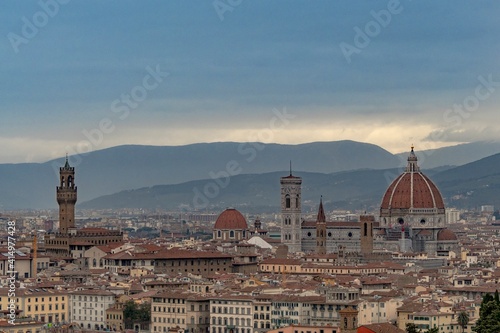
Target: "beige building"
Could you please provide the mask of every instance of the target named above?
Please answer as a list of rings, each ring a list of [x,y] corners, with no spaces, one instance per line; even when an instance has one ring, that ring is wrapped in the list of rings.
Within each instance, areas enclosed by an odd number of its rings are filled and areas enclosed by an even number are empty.
[[[358,324],[363,325],[388,322],[396,323],[397,319],[397,310],[402,304],[404,297],[391,297],[375,295],[371,297],[365,297],[358,305],[359,314],[358,317]]]
[[[124,269],[130,270],[139,267],[148,270],[153,271],[154,267],[155,254],[147,253],[136,253],[128,251],[121,251],[123,252],[109,254],[103,257],[105,264],[105,268],[112,272],[118,272]]]
[[[53,324],[68,321],[69,316],[68,303],[68,293],[59,291],[35,289],[19,289],[16,290],[16,309],[21,311],[20,316],[25,317],[30,317],[37,321]],[[0,302],[1,310],[7,309],[9,304],[8,289],[0,289]]]
[[[239,296],[227,295],[222,295],[210,299],[210,320],[211,324],[210,327],[211,333],[249,333],[253,332],[254,321],[253,316],[253,312],[254,306],[253,301],[253,297],[243,295]]]
[[[304,274],[319,275],[323,274],[346,275],[357,275],[361,276],[368,275],[393,274],[404,275],[405,267],[398,264],[388,262],[359,265],[333,265],[329,263],[317,261],[313,262],[308,261],[304,262],[299,259],[288,259],[272,258],[259,262],[259,271],[264,273],[285,274]]]
[[[178,328],[184,332],[195,333],[203,333],[207,332],[210,325],[210,310],[209,306],[210,302],[207,298],[199,294],[183,290],[169,290],[156,295],[153,298],[151,306],[151,331],[154,333],[165,333]]]
[[[123,312],[124,304],[118,302],[106,310],[106,328],[112,331],[122,331],[124,328],[124,316]]]
[[[9,259],[10,259],[7,253],[0,253],[0,275],[4,276],[11,275],[6,272],[12,271],[16,272],[15,273],[16,279],[20,279],[29,278],[34,276],[33,271],[33,259],[31,254],[26,254],[17,250],[14,255],[14,270],[10,269]]]
[[[270,330],[271,326],[272,299],[270,295],[260,295],[256,296],[253,304],[254,308],[253,314],[254,318],[254,328],[253,332],[266,332]]]
[[[111,247],[106,245],[102,245],[98,246],[94,246],[84,252],[84,257],[86,260],[86,266],[90,269],[100,269],[105,268],[105,261],[104,257],[111,253]]]
[[[289,325],[291,326],[282,327],[278,329],[270,330],[266,331],[269,333],[339,333],[340,331],[338,327],[326,326],[317,326],[297,325]]]
[[[36,321],[30,318],[17,318],[13,324],[9,323],[6,319],[0,319],[0,332],[7,333],[43,333],[43,327],[44,323],[42,322]]]

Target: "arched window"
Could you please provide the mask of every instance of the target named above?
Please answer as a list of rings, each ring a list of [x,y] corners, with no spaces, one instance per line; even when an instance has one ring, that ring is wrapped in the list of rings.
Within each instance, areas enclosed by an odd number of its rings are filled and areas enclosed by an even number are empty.
[[[217,233],[217,237],[220,238],[221,238],[221,230],[218,230]]]
[[[290,196],[288,193],[285,197],[285,206],[286,208],[290,208],[291,207]]]
[[[296,200],[295,207],[298,208],[299,208],[299,195],[296,196]]]
[[[368,226],[366,222],[364,224],[364,235],[365,237],[368,236]]]
[[[94,257],[93,262],[93,267],[96,267],[97,265],[97,261]]]
[[[234,238],[235,236],[235,234],[233,230],[231,230],[230,233],[230,238]]]

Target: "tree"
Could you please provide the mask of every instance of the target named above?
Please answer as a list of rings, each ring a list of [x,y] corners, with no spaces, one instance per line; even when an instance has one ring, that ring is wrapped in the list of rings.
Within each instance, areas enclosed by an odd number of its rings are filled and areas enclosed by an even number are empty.
[[[138,307],[137,305],[134,301],[130,300],[125,303],[123,311],[124,320],[124,324],[126,329],[132,329],[134,321],[136,321],[138,312]]]
[[[438,327],[434,327],[429,329],[425,332],[428,333],[439,333],[439,329]]]
[[[421,331],[415,324],[411,323],[407,323],[406,326],[406,333],[420,333]]]
[[[143,323],[147,323],[150,322],[151,318],[151,303],[149,303],[145,302],[140,305],[138,309],[138,318],[139,322]]]
[[[459,313],[457,319],[458,324],[462,327],[462,332],[464,332],[467,325],[469,321],[469,316],[467,312],[463,311]]]
[[[146,328],[151,319],[151,303],[143,303],[139,305],[133,301],[131,299],[125,303],[123,311],[125,328],[128,329],[133,329],[134,324],[140,324],[142,328]]]
[[[488,294],[483,297],[480,309],[480,316],[472,330],[477,333],[496,333],[500,332],[500,303],[498,303],[492,295]]]

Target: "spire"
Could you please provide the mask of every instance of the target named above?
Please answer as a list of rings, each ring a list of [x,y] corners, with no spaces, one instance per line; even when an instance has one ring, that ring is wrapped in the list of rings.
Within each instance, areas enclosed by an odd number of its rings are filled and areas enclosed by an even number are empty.
[[[290,159],[290,176],[292,176],[292,162]]]
[[[326,219],[322,202],[322,197],[321,195],[320,202],[319,209],[318,209],[317,222],[326,222]]]
[[[71,168],[69,162],[68,158],[68,154],[66,152],[66,158],[65,162],[64,169],[69,169]]]
[[[410,153],[407,160],[408,162],[406,170],[406,172],[418,172],[420,171],[417,163],[418,160],[416,155],[414,152],[414,148],[413,144],[412,144]]]

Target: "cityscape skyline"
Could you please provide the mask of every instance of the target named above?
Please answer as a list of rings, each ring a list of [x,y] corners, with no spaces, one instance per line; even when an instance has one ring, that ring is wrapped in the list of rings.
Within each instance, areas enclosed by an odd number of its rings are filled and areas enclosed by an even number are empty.
[[[0,137],[1,163],[42,162],[73,152],[81,153],[124,144],[162,145],[182,145],[200,142],[234,141],[239,142],[255,141],[291,144],[320,141],[352,140],[376,144],[393,153],[405,152],[412,143],[421,150],[474,141],[500,139],[494,120],[500,97],[499,49],[498,22],[499,4],[495,2],[471,3],[448,3],[392,1],[368,3],[295,2],[293,7],[282,1],[252,1],[186,3],[153,1],[146,3],[124,1],[118,6],[113,3],[53,0],[34,3],[5,2],[0,24],[3,79],[0,91],[0,108],[3,118]]]

